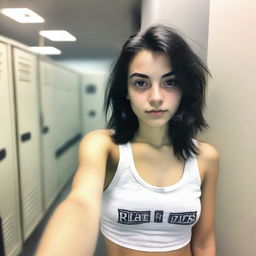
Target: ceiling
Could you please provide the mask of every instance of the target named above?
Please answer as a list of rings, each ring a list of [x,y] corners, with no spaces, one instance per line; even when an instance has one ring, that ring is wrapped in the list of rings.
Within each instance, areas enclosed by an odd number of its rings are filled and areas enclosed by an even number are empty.
[[[72,34],[77,38],[77,42],[55,42],[45,39],[44,46],[53,46],[61,50],[63,54],[51,57],[58,60],[75,59],[109,59],[115,57],[126,39],[140,28],[141,14],[141,0],[0,0],[0,8],[23,7],[29,8],[44,18],[46,22],[39,24],[20,24],[0,13],[0,35],[13,39],[29,46],[39,46],[39,30],[55,30],[62,29],[66,30]]]

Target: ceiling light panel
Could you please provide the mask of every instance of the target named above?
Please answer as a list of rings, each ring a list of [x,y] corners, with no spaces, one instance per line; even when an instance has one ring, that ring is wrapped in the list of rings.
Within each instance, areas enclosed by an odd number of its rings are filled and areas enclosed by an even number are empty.
[[[31,49],[29,50],[35,53],[37,53],[43,55],[57,55],[61,54],[61,51],[58,49],[54,47],[48,47],[44,46],[46,47],[32,47],[28,48]]]
[[[39,34],[44,37],[52,41],[75,41],[77,40],[76,37],[75,37],[68,32],[64,30],[43,30],[45,31],[40,31]]]
[[[44,19],[40,16],[31,10],[27,8],[3,8],[5,9],[1,9],[1,13],[16,21],[20,23],[43,23],[44,21]]]

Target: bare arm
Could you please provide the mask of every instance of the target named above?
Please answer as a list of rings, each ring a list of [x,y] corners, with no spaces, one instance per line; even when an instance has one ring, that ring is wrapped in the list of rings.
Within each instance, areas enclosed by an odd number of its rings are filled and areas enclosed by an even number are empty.
[[[202,194],[201,199],[202,209],[201,216],[198,222],[194,227],[193,230],[191,247],[193,256],[216,256],[216,248],[214,227],[215,217],[216,186],[219,169],[219,156],[218,152],[215,148],[208,144],[204,144],[203,149],[203,157],[205,161],[206,165],[206,171],[204,179],[202,186]]]
[[[77,256],[92,256],[95,250],[98,234],[100,210],[105,174],[106,164],[109,151],[110,138],[105,130],[100,130],[89,133],[85,136],[81,142],[79,148],[79,166],[72,185],[72,189],[68,197],[58,207],[51,218],[45,230],[37,251],[36,256],[68,256],[72,255]]]

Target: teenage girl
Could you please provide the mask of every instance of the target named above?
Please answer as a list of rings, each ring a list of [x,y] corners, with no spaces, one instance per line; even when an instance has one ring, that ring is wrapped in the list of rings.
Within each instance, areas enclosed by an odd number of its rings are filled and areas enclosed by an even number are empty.
[[[75,176],[70,194],[67,198],[56,210],[45,231],[37,252],[36,256],[78,256],[93,255],[96,245],[99,227],[104,237],[106,256],[216,256],[214,225],[215,211],[215,197],[219,160],[218,152],[212,145],[195,140],[197,133],[208,126],[202,115],[205,104],[205,93],[208,71],[206,67],[180,35],[172,29],[159,24],[130,37],[124,45],[111,74],[106,92],[105,103],[106,115],[111,107],[108,129],[90,132],[82,139],[79,149],[79,167]]]

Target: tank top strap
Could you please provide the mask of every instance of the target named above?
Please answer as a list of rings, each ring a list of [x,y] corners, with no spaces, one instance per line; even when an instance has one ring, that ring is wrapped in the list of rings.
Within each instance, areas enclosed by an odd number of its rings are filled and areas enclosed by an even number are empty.
[[[126,163],[129,156],[129,151],[127,150],[128,144],[129,142],[124,144],[120,144],[118,145],[119,149],[119,164],[117,165],[124,164],[125,161]]]
[[[114,175],[112,179],[112,180],[109,185],[104,192],[104,194],[106,194],[110,192],[117,184],[120,177],[120,176],[124,175],[127,169],[127,166],[129,169],[129,165],[127,151],[127,144],[120,144],[118,145],[119,153],[119,158],[118,163],[115,174]]]

